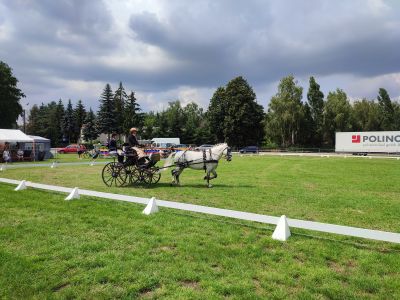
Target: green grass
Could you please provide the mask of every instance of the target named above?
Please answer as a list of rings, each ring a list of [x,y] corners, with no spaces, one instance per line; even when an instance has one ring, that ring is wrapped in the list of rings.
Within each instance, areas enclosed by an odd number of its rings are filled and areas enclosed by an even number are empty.
[[[107,188],[100,179],[103,166],[80,166],[49,168],[10,169],[0,174],[0,176],[17,179],[71,187],[75,187],[147,197],[198,204],[278,216],[284,214],[288,217],[323,222],[396,232],[400,232],[400,187],[398,183],[400,176],[400,161],[384,159],[321,158],[299,157],[275,157],[261,156],[235,157],[231,163],[222,162],[217,169],[218,178],[212,181],[213,188],[207,189],[203,180],[204,172],[200,171],[186,170],[181,175],[181,187],[170,186],[171,175],[169,171],[163,173],[160,183],[150,188],[141,186],[120,188]]]
[[[31,164],[48,164],[54,162],[52,161],[56,161],[60,163],[71,162],[88,162],[93,160],[90,158],[85,158],[79,159],[78,155],[75,153],[69,153],[67,154],[57,154],[54,158],[41,161],[23,161],[25,162],[15,161],[10,164],[13,165],[21,165],[26,164],[24,165]],[[108,161],[112,158],[110,157],[105,157],[107,158],[100,157],[96,160],[99,162],[104,161]]]
[[[128,203],[84,197],[73,201],[63,201],[66,195],[31,189],[13,193],[13,186],[0,183],[0,298],[36,299],[51,298],[69,299],[80,298],[90,299],[119,298],[212,299],[222,298],[241,299],[284,299],[288,298],[317,299],[353,299],[360,298],[395,299],[400,297],[400,248],[393,244],[366,242],[362,245],[303,235],[305,231],[293,230],[293,235],[287,243],[271,240],[272,227],[244,222],[240,224],[226,219],[194,214],[186,214],[162,208],[158,214],[147,216],[141,214],[143,206]],[[195,185],[190,189],[208,192],[205,188]],[[142,192],[158,191],[138,189]]]
[[[260,224],[164,209],[152,216],[141,215],[144,206],[87,197],[72,201],[63,201],[66,195],[30,189],[19,192],[11,191],[15,186],[0,184],[0,298],[133,298],[208,299],[222,298],[245,299],[325,298],[342,299],[362,298],[391,299],[400,298],[400,245],[294,229],[288,242],[282,243],[271,239],[273,227]],[[103,166],[75,166],[71,167],[10,169],[0,173],[1,177],[125,194],[192,203],[279,216],[285,214],[289,217],[396,232],[400,232],[400,189],[398,182],[400,175],[399,161],[382,159],[235,156],[231,163],[222,162],[217,170],[219,175],[211,189],[205,188],[202,171],[185,170],[181,176],[182,187],[170,187],[170,172],[163,173],[160,183],[150,188],[142,186],[109,189],[102,183],[100,175]]]

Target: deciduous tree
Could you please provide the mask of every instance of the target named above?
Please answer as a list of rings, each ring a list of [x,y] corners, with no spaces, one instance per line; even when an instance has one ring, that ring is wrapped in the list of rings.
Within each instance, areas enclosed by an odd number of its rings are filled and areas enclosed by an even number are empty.
[[[394,122],[394,109],[392,103],[392,102],[388,93],[384,88],[380,88],[378,96],[377,96],[379,107],[381,119],[381,123],[380,126],[382,130],[393,130]]]
[[[303,88],[298,86],[292,75],[282,78],[278,87],[278,91],[276,95],[272,97],[269,105],[268,116],[266,120],[266,129],[269,135],[279,137],[278,144],[284,147],[287,147],[292,145],[296,145],[304,113],[303,105],[301,101]]]
[[[335,131],[348,131],[352,130],[351,110],[352,110],[351,106],[344,91],[338,88],[335,92],[329,92],[325,106],[324,111],[324,128],[326,141],[329,146],[333,146],[335,141]]]
[[[17,86],[18,81],[16,77],[13,76],[12,70],[7,64],[0,60],[0,128],[16,128],[16,122],[19,116],[23,111],[19,100],[25,96],[22,92]]]
[[[264,129],[262,125],[264,117],[263,107],[256,102],[256,95],[251,87],[243,77],[239,76],[228,83],[225,89],[226,113],[224,121],[224,133],[226,141],[229,145],[239,147],[250,145],[258,145],[262,142],[264,134]]]

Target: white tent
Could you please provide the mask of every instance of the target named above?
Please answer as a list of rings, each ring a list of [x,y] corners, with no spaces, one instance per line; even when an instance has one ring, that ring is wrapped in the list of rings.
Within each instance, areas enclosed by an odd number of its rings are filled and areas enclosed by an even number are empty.
[[[11,143],[16,142],[28,142],[32,143],[35,141],[34,140],[19,130],[5,129],[0,129],[0,142],[7,142]]]

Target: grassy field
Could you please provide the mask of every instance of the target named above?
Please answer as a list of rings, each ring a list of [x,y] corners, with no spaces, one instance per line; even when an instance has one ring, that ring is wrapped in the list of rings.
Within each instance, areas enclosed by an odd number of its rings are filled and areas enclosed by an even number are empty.
[[[165,209],[152,216],[141,215],[144,206],[85,197],[69,202],[63,201],[66,195],[29,189],[18,193],[12,191],[13,186],[0,183],[0,298],[171,298],[234,298],[238,299],[291,298],[342,299],[363,298],[400,299],[400,245],[368,241],[293,229],[293,235],[286,244],[270,239],[273,227]],[[400,232],[400,189],[397,183],[400,176],[399,161],[332,158],[254,157],[235,157],[231,163],[221,163],[213,189],[206,189],[200,171],[185,171],[181,177],[182,187],[169,187],[170,176],[165,172],[160,183],[153,187],[106,188],[100,180],[101,166],[84,166],[6,170],[0,176],[72,187],[77,186],[90,189],[221,207],[274,215],[285,214],[289,217]]]
[[[124,194],[177,201],[279,216],[284,214],[291,218],[295,218],[382,230],[400,232],[400,187],[398,183],[400,176],[400,161],[383,159],[321,158],[299,157],[279,157],[257,156],[241,157],[235,156],[232,162],[222,162],[218,168],[218,178],[212,181],[213,188],[207,189],[202,179],[205,174],[201,171],[185,170],[181,176],[181,187],[170,187],[171,176],[169,171],[164,172],[159,183],[151,188],[142,186],[118,188],[107,188],[101,180],[102,165],[94,166],[66,166],[53,169],[48,168],[10,169],[0,174],[5,177],[70,187],[77,187]]]

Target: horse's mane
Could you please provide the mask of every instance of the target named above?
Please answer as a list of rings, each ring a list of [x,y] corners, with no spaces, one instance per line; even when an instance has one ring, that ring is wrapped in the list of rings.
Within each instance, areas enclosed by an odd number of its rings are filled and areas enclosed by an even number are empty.
[[[223,145],[224,144],[228,144],[226,143],[220,143],[216,144],[212,147],[217,147]]]

